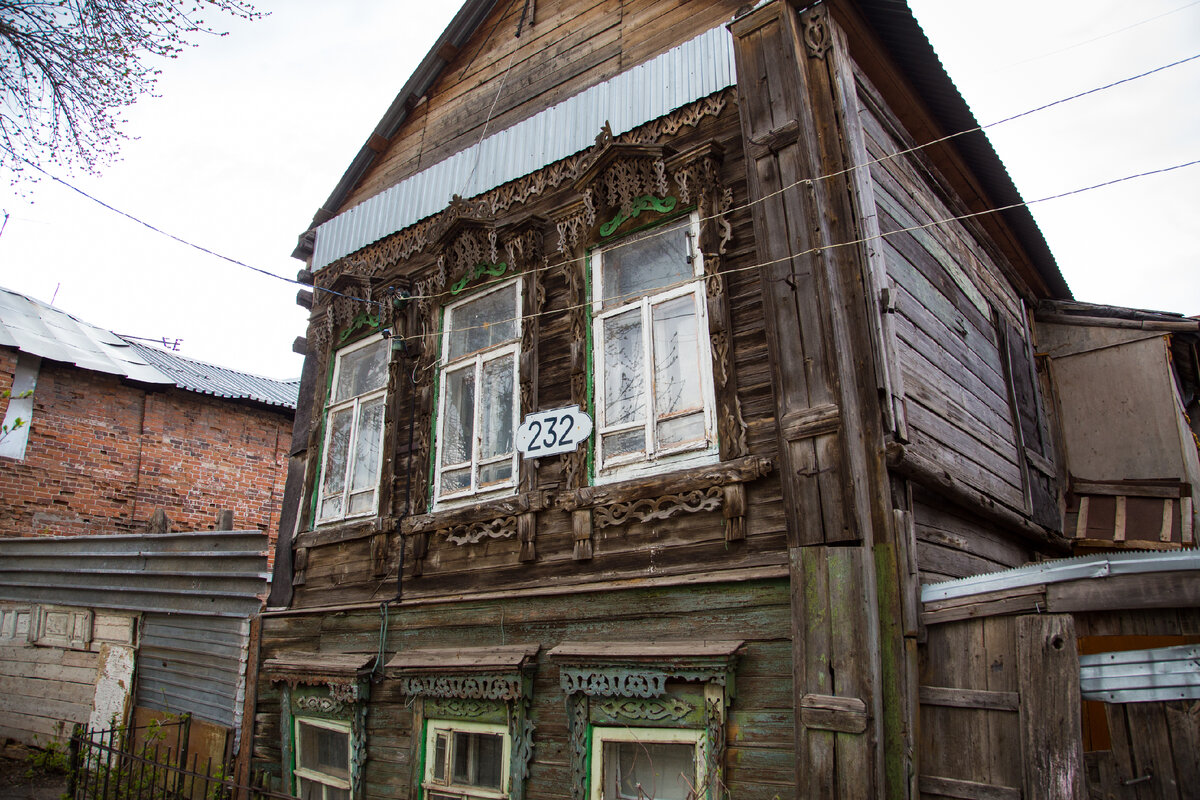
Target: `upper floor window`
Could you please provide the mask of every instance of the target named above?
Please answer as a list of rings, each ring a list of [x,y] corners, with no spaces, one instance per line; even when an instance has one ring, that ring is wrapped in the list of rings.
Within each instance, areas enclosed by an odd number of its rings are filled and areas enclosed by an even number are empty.
[[[593,727],[591,731],[592,751],[591,755],[590,800],[692,800],[709,795],[705,779],[703,732],[695,729],[608,727]]]
[[[440,378],[435,480],[435,497],[438,502],[515,488],[517,472],[517,456],[513,435],[519,424],[519,382],[517,376],[521,318],[520,282],[514,280],[445,307]]]
[[[380,334],[337,350],[326,415],[323,470],[318,493],[318,523],[371,514],[376,511],[382,450],[384,413],[388,372],[389,343]]]
[[[592,298],[596,430],[596,479],[624,477],[657,469],[666,460],[683,467],[717,458],[711,363],[702,258],[697,248],[699,222],[694,215],[686,224],[678,221],[593,253]]]

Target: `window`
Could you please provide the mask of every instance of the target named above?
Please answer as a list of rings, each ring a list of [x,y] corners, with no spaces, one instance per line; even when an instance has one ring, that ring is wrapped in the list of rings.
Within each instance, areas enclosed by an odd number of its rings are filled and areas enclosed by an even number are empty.
[[[701,747],[702,732],[698,730],[614,728],[597,727],[592,730],[591,785],[591,800],[692,800],[705,795],[704,759],[698,757]]]
[[[379,334],[337,351],[326,416],[325,455],[318,500],[318,523],[371,514],[376,511],[382,448],[384,412],[388,370],[389,342]]]
[[[513,281],[445,307],[439,392],[440,396],[435,487],[435,500],[444,501],[514,488],[518,465],[513,433],[519,424],[519,384],[517,376],[520,329],[520,283]]]
[[[430,720],[427,726],[425,748],[425,787],[427,800],[472,800],[476,798],[507,798],[510,745],[506,728],[502,725],[470,722]]]
[[[311,718],[295,718],[296,759],[294,773],[298,795],[303,800],[350,800],[351,794],[350,767],[351,761],[351,724],[330,720]]]
[[[677,462],[679,466],[702,463],[717,458],[708,326],[701,254],[697,250],[698,222],[694,215],[689,224],[674,223],[593,254],[592,304],[596,425],[596,472],[598,480],[650,471],[663,461]]]
[[[0,430],[0,456],[21,460],[25,458],[34,407],[33,396],[40,368],[41,357],[19,351],[10,389],[8,404]]]

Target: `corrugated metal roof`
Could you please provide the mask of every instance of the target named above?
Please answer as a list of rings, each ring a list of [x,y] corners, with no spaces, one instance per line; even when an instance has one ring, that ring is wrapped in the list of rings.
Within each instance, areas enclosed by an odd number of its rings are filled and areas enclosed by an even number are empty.
[[[149,384],[172,385],[182,389],[225,398],[250,400],[269,405],[295,409],[300,380],[280,381],[249,374],[185,358],[123,338],[112,332],[82,321],[70,314],[30,297],[0,287],[0,344],[48,359]]]
[[[921,602],[931,602],[1029,586],[1050,584],[1076,580],[1133,574],[1146,574],[1158,572],[1200,571],[1200,550],[1181,550],[1177,551],[1111,553],[1045,561],[1007,570],[922,586]]]
[[[147,362],[158,369],[179,388],[223,398],[252,400],[270,405],[295,409],[300,380],[280,381],[237,371],[180,356],[136,342],[126,340],[135,351]]]
[[[142,382],[154,384],[171,383],[169,379],[149,364],[125,341],[111,332],[82,321],[73,316],[40,301],[0,287],[0,344],[52,360],[76,365],[85,369],[118,375]]]
[[[588,148],[607,121],[616,136],[736,83],[731,33],[723,26],[712,30],[489,137],[374,196],[321,225],[317,230],[312,269],[320,268],[445,208],[455,194],[472,197]]]
[[[269,577],[266,566],[267,535],[260,531],[211,531],[186,533],[0,539],[0,600],[28,603],[44,603],[188,615],[244,618],[259,612]]]
[[[1200,699],[1200,644],[1170,647],[1105,653],[1079,656],[1082,699],[1116,703],[1171,701]]]

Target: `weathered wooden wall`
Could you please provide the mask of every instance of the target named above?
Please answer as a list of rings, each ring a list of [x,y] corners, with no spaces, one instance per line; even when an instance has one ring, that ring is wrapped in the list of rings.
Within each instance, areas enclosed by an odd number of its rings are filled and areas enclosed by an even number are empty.
[[[791,796],[793,732],[788,581],[774,580],[599,592],[578,591],[565,594],[522,597],[521,601],[419,602],[391,607],[385,657],[413,648],[534,644],[541,645],[533,687],[531,718],[535,725],[534,752],[525,797],[568,798],[572,794],[564,697],[557,668],[545,654],[562,641],[657,641],[712,639],[745,641],[735,672],[736,690],[726,727],[726,781],[732,797],[749,800]],[[367,729],[366,792],[372,798],[407,798],[418,747],[412,728],[411,705],[387,678],[372,684]],[[264,616],[263,659],[291,650],[375,654],[379,646],[380,616],[377,609],[335,613]],[[260,679],[254,757],[261,765],[277,769],[280,761],[280,692],[267,676]]]
[[[778,479],[772,474],[746,484],[745,539],[726,542],[723,510],[683,513],[668,519],[596,528],[592,559],[575,560],[571,512],[555,507],[537,513],[536,559],[522,560],[520,538],[485,538],[472,545],[455,545],[443,535],[430,535],[417,575],[410,541],[405,560],[404,595],[415,597],[686,573],[702,563],[706,572],[786,565],[784,513]],[[744,438],[749,456],[763,460],[775,457],[777,437],[772,373],[768,359],[755,243],[746,202],[745,168],[738,136],[738,108],[734,92],[727,92],[721,112],[703,115],[664,139],[679,153],[711,141],[723,150],[719,176],[735,208],[728,216],[732,236],[720,261],[730,321],[727,336],[732,386],[745,425]],[[400,534],[389,525],[381,537],[373,525],[348,524],[301,532],[295,540],[300,553],[294,603],[297,607],[375,601],[395,595]],[[579,263],[553,250],[557,237],[552,230],[545,233],[548,267],[536,277],[545,292],[537,320],[526,323],[537,330],[535,381],[531,388],[538,408],[553,408],[572,403],[572,309],[578,306],[577,287],[566,274]],[[431,419],[433,395],[410,391],[407,375],[411,362],[395,364],[384,473],[386,517],[401,518],[411,498],[413,516],[430,509],[423,479],[429,463],[421,458],[420,444]],[[528,467],[527,491],[561,492],[567,486],[566,457],[551,457]],[[575,198],[573,190],[559,191],[532,198],[519,212],[541,219]],[[376,280],[381,285],[430,268],[428,258],[386,268]],[[310,397],[302,397],[300,405],[319,408],[324,404],[325,380],[316,380]],[[408,419],[416,402],[415,460],[409,465]],[[656,497],[669,492],[647,479],[644,496]],[[329,353],[314,353],[312,359],[323,365],[318,374],[328,369]],[[437,338],[428,338],[422,345],[436,353]],[[309,491],[317,468],[310,464]]]
[[[135,621],[127,614],[97,611],[91,621],[90,641],[77,647],[31,643],[27,637],[27,628],[18,622],[20,612],[31,614],[31,607],[3,604],[0,609],[3,625],[0,631],[0,739],[12,738],[26,744],[44,746],[51,741],[70,736],[72,723],[88,723],[96,695],[101,646],[107,643],[127,645],[133,640]],[[133,687],[126,686],[127,695]]]

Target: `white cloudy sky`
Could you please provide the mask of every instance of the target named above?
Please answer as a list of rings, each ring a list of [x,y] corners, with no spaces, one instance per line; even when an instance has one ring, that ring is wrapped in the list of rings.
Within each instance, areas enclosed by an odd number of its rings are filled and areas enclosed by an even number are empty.
[[[164,67],[157,98],[145,98],[130,113],[124,157],[98,177],[62,176],[101,199],[176,235],[280,275],[293,277],[301,264],[289,257],[297,238],[410,73],[457,8],[452,4],[400,1],[259,0],[269,18],[252,24],[232,23],[230,36],[208,40]],[[182,338],[181,354],[272,377],[295,377],[301,368],[290,342],[304,333],[305,313],[293,304],[296,288],[178,245],[45,180],[31,189],[0,191],[0,207],[11,215],[0,239],[0,285],[32,295],[88,321],[132,336]],[[917,16],[979,121],[986,123],[1200,53],[1200,0],[1154,0],[1133,4],[1110,1],[911,0]],[[1077,299],[1200,315],[1200,165],[1034,206],[1033,211]],[[1200,60],[988,130],[1024,198],[1034,199],[1200,158],[1200,66]]]

